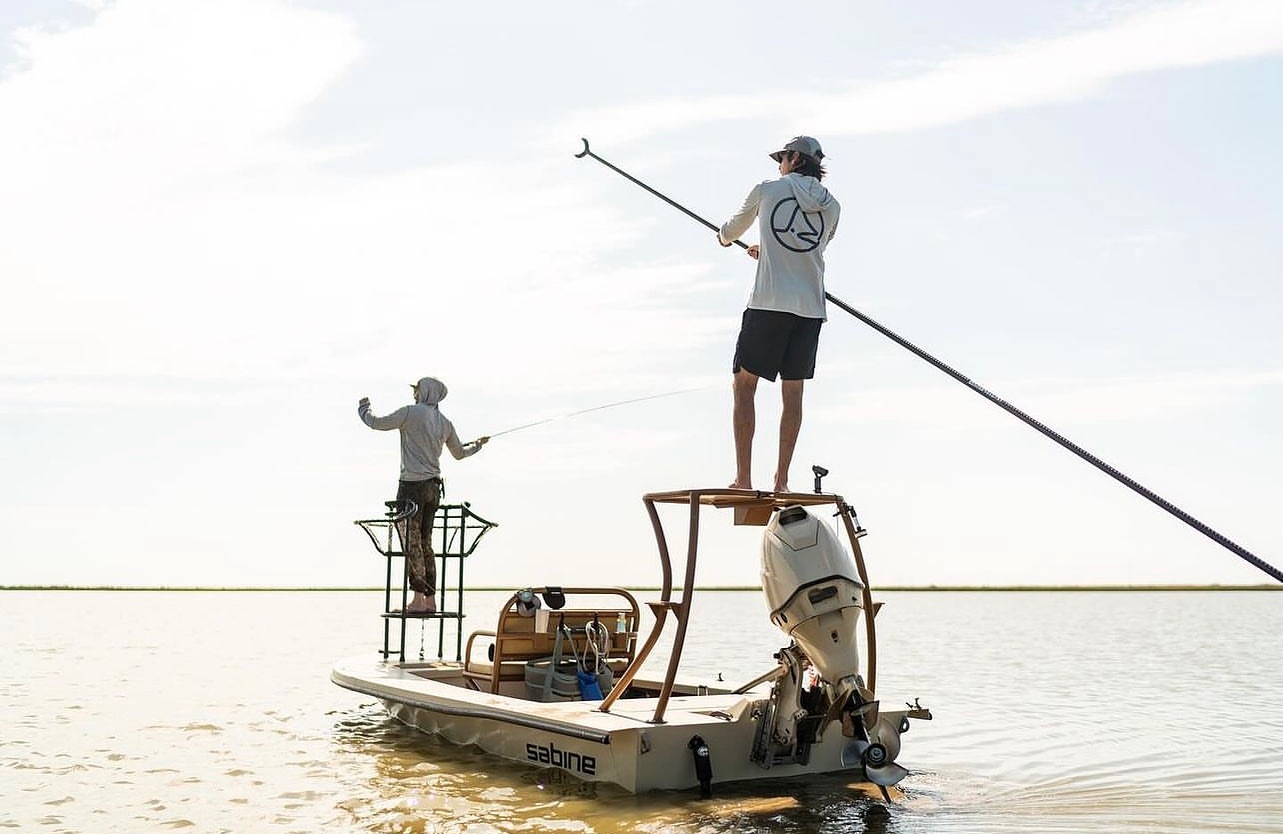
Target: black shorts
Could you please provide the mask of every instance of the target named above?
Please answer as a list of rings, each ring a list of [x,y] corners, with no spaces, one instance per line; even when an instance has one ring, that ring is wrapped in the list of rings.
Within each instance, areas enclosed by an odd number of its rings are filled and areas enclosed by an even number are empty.
[[[822,319],[800,317],[791,313],[750,308],[745,310],[733,360],[733,373],[742,369],[773,382],[777,375],[786,380],[813,379]]]

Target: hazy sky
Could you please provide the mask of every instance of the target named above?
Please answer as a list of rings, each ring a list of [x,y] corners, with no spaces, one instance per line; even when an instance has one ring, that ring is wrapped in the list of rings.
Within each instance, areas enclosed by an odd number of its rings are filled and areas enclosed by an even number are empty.
[[[351,520],[376,514],[396,490],[397,434],[368,431],[355,416],[362,394],[381,415],[407,402],[409,381],[435,374],[451,387],[443,408],[465,439],[611,402],[686,389],[696,391],[555,421],[500,437],[473,459],[445,462],[449,495],[501,524],[468,564],[472,583],[505,585],[656,582],[655,548],[639,497],[644,491],[725,485],[732,476],[729,361],[754,265],[698,225],[592,160],[575,160],[585,135],[597,153],[720,224],[776,166],[765,155],[797,132],[819,137],[844,218],[828,256],[828,289],[1276,565],[1283,565],[1283,332],[1283,5],[1276,0],[823,2],[794,7],[754,2],[401,3],[136,0],[80,3],[8,0],[0,19],[0,584],[378,584],[383,568]],[[805,490],[813,462],[859,510],[874,584],[1261,582],[1268,578],[837,309],[830,310],[791,480]],[[700,583],[756,583],[759,531],[709,515]],[[779,387],[760,389],[755,482],[771,484]]]

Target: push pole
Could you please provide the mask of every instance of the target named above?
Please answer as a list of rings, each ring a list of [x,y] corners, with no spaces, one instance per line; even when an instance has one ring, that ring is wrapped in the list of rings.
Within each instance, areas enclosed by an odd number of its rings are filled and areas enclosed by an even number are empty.
[[[589,143],[586,138],[581,138],[583,149],[580,153],[573,155],[577,158],[591,157],[622,176],[685,214],[703,225],[716,232],[720,231],[719,227],[636,178],[597,155],[590,150]],[[747,250],[747,245],[738,239],[733,243]]]
[[[1283,584],[1283,572],[1092,454],[1006,401],[994,395],[961,373],[826,291],[825,298],[830,302],[1009,413],[1074,454],[1278,581]],[[589,156],[714,231],[721,231],[717,226],[592,152],[587,139],[583,138],[583,151],[574,155],[577,159]],[[747,245],[736,239],[735,244],[747,250]]]

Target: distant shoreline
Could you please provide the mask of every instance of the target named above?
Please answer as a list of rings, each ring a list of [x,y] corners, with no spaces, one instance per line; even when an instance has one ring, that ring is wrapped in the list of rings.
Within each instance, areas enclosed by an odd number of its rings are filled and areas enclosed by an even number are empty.
[[[1037,592],[1058,591],[1080,592],[1242,591],[1283,591],[1283,584],[1237,585],[1142,584],[1138,585],[1003,585],[985,586],[963,585],[897,586],[875,586],[875,591],[916,592]],[[55,585],[0,585],[0,591],[114,591],[137,592],[382,592],[384,587],[303,587],[281,586],[119,586],[103,585],[81,586]],[[698,592],[749,591],[761,591],[759,586],[707,586],[694,588]],[[467,591],[509,591],[514,589],[506,587],[473,587]],[[659,591],[658,586],[623,586],[630,591]]]

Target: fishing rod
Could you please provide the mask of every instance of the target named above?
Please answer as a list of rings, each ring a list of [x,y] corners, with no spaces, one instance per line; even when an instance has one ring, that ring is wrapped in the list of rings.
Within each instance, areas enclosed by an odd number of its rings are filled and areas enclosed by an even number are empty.
[[[1005,400],[999,398],[958,371],[826,291],[825,298],[833,304],[1017,418],[1066,449],[1278,581],[1283,583],[1283,572],[1126,475]],[[583,150],[574,156],[578,158],[591,157],[684,213],[710,229],[720,232],[720,228],[592,152],[587,139],[582,137]],[[749,247],[739,239],[733,242],[745,250]]]
[[[710,386],[705,386],[701,388],[691,388],[629,399],[596,406],[564,414],[535,421],[504,430],[487,436],[488,439],[519,431],[536,426],[588,413],[640,402],[673,396],[696,391],[709,390]]]

